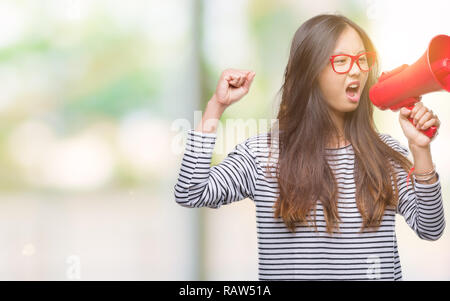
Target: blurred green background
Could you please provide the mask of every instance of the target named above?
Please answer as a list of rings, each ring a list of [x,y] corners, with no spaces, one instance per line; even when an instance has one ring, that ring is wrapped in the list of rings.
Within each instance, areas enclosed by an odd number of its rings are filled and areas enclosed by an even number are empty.
[[[124,1],[100,0],[1,0],[0,5],[0,267],[0,280],[257,280],[256,222],[253,202],[246,200],[218,209],[186,209],[174,203],[173,188],[180,165],[186,129],[195,127],[206,103],[213,94],[221,72],[226,68],[249,69],[257,73],[249,94],[243,100],[228,108],[223,117],[213,161],[218,164],[233,146],[249,136],[266,131],[275,112],[291,40],[296,30],[304,21],[319,13],[341,13],[355,21],[369,33],[381,56],[381,70],[389,70],[405,63],[412,64],[424,53],[429,41],[436,34],[449,34],[450,21],[444,14],[450,10],[449,1],[397,1],[343,0],[339,1],[211,0]],[[450,279],[450,238],[446,230],[441,240],[434,242],[420,241],[402,219],[398,217],[397,235],[404,280]],[[439,137],[432,144],[433,158],[440,173],[446,212],[450,161],[446,153],[450,143],[446,114],[449,110],[449,93],[438,92],[424,96],[423,102],[441,117],[442,124]],[[376,121],[379,131],[388,133],[407,145],[397,120],[397,113],[376,110]],[[259,120],[258,127],[247,128],[242,137],[224,134],[225,122],[239,120]]]

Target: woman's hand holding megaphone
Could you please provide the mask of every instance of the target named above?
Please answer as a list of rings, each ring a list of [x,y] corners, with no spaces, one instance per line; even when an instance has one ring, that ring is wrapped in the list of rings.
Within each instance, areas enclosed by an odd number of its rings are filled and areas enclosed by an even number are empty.
[[[409,109],[406,107],[401,108],[400,111],[399,118],[400,124],[404,133],[407,138],[409,143],[421,147],[427,147],[436,135],[441,123],[436,114],[433,114],[433,111],[424,106],[422,102],[417,102],[414,106]],[[429,136],[425,133],[433,127],[433,135]]]
[[[414,122],[413,118],[417,111],[419,109],[414,106],[419,103],[418,107],[419,106],[424,106],[422,107],[428,110],[421,102],[422,95],[417,97],[409,97],[396,104],[389,107],[392,111],[397,112],[400,108],[404,114],[408,114],[412,111],[411,116],[407,118],[412,125],[416,126],[418,119]],[[383,72],[381,76],[379,77],[378,82],[381,82],[395,75],[408,68],[408,64],[405,64],[391,71],[387,72]],[[425,135],[430,138],[430,142],[433,139],[437,132],[437,127],[433,125],[425,128],[422,127],[421,123],[420,126],[416,127],[419,130]],[[416,118],[420,118],[417,115]]]

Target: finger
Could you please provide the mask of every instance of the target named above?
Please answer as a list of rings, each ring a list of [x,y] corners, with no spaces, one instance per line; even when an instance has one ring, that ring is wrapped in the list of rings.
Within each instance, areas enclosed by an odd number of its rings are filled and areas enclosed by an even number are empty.
[[[240,86],[243,79],[243,76],[239,75],[237,78],[237,85]]]
[[[231,76],[233,79],[238,77],[241,76],[242,76],[242,72],[238,71],[240,70],[232,69],[226,69],[222,74],[223,77],[225,78],[229,78]]]
[[[255,72],[250,72],[248,77],[243,86],[244,88],[249,89],[250,86],[253,81],[253,80],[255,76]]]
[[[225,77],[229,82],[231,84],[238,87],[242,85],[245,81],[249,74],[251,74],[251,71],[246,70],[232,69],[226,69],[224,73],[223,74]]]
[[[421,130],[425,130],[432,126],[437,126],[435,127],[439,128],[438,122],[436,118],[431,118],[431,119],[424,123],[424,124],[421,128]]]
[[[238,84],[239,87],[242,86],[242,85],[246,79],[246,77],[245,76],[241,76],[239,79]]]
[[[419,100],[419,102],[415,103],[413,109],[412,108],[412,112],[411,116],[414,116],[417,112],[423,105],[423,102],[422,104]]]
[[[230,82],[229,80],[229,86],[233,87],[237,87],[235,86],[237,85],[235,80],[231,80]]]
[[[244,84],[245,84],[249,81],[251,81],[255,74],[256,73],[252,71],[248,71],[248,72],[245,77],[245,81]]]
[[[235,87],[238,83],[240,78],[239,76],[233,76],[232,78],[231,85],[232,83]]]
[[[222,78],[223,76],[223,78],[228,80],[232,78],[233,78],[234,72],[231,71],[231,69],[227,69],[223,71],[221,75]]]
[[[238,86],[240,86],[244,83],[247,78],[247,72],[241,72],[240,71],[239,76]]]
[[[423,102],[419,101],[414,104],[414,105],[418,107],[420,107],[424,106]],[[418,98],[421,99],[421,97]]]
[[[433,116],[431,112],[426,112],[426,113],[422,115],[422,116],[418,121],[416,125],[416,128],[421,129],[425,123],[426,122],[432,118]]]
[[[233,84],[237,83],[239,76],[235,74],[231,73],[227,75],[226,78],[229,82],[229,83],[233,83]]]
[[[219,86],[223,89],[228,89],[231,84],[232,79],[231,75],[225,75],[224,77],[219,80]]]
[[[229,73],[236,77],[242,76],[240,77],[246,76],[248,72],[243,70],[235,69],[231,69]]]
[[[236,88],[240,87],[239,86],[238,81],[234,81],[236,82],[233,82],[232,86]]]
[[[410,115],[412,111],[405,107],[403,107],[400,109],[400,113],[403,117],[408,118]]]
[[[433,116],[434,119],[435,117],[437,124],[437,125],[435,126],[440,127],[441,123],[441,122],[437,115],[435,113]]]
[[[254,72],[250,72],[248,76],[249,81],[252,82],[255,77],[256,73],[257,72],[252,71]]]
[[[241,76],[245,77],[252,71],[247,70],[237,70]]]
[[[414,125],[417,125],[418,122],[424,114],[428,112],[428,109],[425,107],[423,106],[419,108],[416,113],[412,115]]]

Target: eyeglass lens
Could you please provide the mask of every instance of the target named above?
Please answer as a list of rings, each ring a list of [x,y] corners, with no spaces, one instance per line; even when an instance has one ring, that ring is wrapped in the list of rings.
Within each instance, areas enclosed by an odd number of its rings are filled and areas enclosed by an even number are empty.
[[[335,57],[333,62],[335,70],[338,72],[348,72],[350,69],[351,61],[352,61],[351,57],[345,55],[341,55]],[[358,60],[359,65],[362,71],[369,71],[373,64],[374,63],[373,56],[369,54],[364,54],[359,57]]]

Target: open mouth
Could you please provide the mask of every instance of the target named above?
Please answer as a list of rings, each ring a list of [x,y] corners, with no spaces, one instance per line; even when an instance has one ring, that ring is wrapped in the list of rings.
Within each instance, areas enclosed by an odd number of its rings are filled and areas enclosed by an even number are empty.
[[[354,102],[358,102],[359,100],[360,94],[359,89],[360,91],[360,86],[359,82],[351,82],[347,87],[345,91],[347,96],[349,99],[350,100]]]

